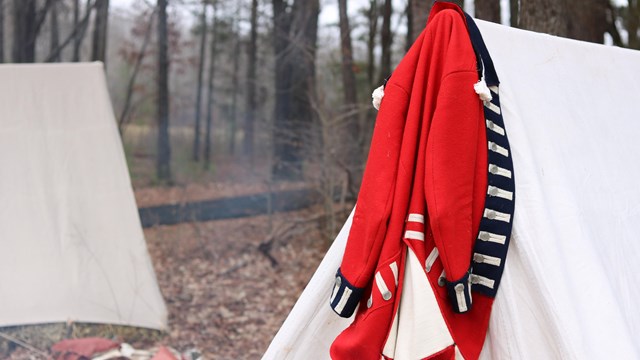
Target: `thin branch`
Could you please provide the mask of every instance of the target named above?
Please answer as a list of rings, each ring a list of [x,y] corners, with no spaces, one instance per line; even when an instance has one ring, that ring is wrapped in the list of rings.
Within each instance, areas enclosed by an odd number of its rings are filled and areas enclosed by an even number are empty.
[[[80,23],[75,27],[70,35],[54,50],[47,56],[45,62],[51,62],[55,60],[55,59],[60,53],[71,41],[75,39],[76,35],[82,30],[83,32],[88,23],[90,18],[91,10],[95,8],[97,2],[94,2],[89,9]]]
[[[127,88],[126,97],[125,103],[120,115],[118,123],[118,127],[121,134],[122,134],[122,127],[129,112],[130,108],[133,91],[135,85],[135,81],[145,56],[146,50],[150,41],[151,35],[151,30],[153,25],[154,19],[156,12],[156,8],[150,13],[148,22],[143,43],[136,59],[133,72],[131,76]]]
[[[49,10],[55,1],[59,1],[57,0],[46,0],[46,1],[42,9],[37,13],[36,18],[36,24],[35,31],[36,37],[39,33],[48,13]]]

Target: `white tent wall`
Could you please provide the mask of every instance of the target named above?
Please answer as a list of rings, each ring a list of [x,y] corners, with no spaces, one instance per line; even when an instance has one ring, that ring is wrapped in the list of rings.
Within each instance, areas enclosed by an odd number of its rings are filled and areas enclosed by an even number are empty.
[[[640,358],[640,282],[637,278],[637,263],[640,258],[640,185],[640,67],[640,52],[569,40],[505,27],[477,20],[501,80],[501,104],[514,159],[517,194],[513,236],[500,289],[493,310],[482,359],[589,359]],[[327,359],[330,344],[338,333],[349,324],[351,320],[338,318],[327,305],[335,272],[340,263],[350,225],[349,219],[262,359]]]
[[[147,250],[130,181],[123,149],[107,90],[102,63],[66,64],[0,65],[0,326],[73,321],[125,325],[166,330],[167,322],[166,310]]]

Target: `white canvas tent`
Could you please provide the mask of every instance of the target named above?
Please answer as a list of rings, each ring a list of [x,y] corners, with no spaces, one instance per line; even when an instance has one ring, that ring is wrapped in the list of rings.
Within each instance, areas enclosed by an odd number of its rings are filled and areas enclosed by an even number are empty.
[[[640,359],[640,283],[637,270],[640,257],[640,140],[640,52],[575,41],[513,29],[485,22],[477,21],[501,79],[501,104],[513,155],[517,193],[513,235],[502,282],[494,307],[481,359]],[[335,272],[341,261],[350,224],[349,219],[262,359],[328,359],[330,342],[352,321],[338,318],[327,305]]]
[[[166,311],[146,247],[122,147],[108,93],[102,63],[87,64],[27,65],[0,65],[0,326],[73,321],[127,325],[164,330],[167,326]]]

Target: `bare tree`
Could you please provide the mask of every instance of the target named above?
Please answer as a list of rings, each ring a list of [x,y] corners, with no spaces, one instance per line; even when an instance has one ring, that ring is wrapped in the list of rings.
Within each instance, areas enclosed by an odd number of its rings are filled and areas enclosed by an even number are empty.
[[[628,0],[627,14],[627,18],[625,22],[628,33],[628,47],[634,49],[640,49],[640,39],[638,34],[640,18],[640,0]]]
[[[276,98],[273,135],[274,139],[274,162],[272,170],[273,177],[277,180],[290,180],[302,178],[302,165],[306,154],[304,144],[309,144],[313,126],[314,112],[311,105],[311,100],[315,95],[315,57],[319,9],[319,0],[297,0],[291,5],[282,0],[273,0],[274,30],[274,49],[276,56],[275,82]]]
[[[500,0],[475,0],[475,17],[479,19],[490,21],[496,23],[500,23],[501,17]]]
[[[360,134],[360,130],[357,113],[357,91],[352,50],[351,35],[346,0],[339,0],[339,18],[341,41],[342,67],[342,76],[345,110],[352,115],[347,118],[347,125],[344,134],[345,156],[347,160],[347,166],[350,168],[356,168],[360,163],[359,139]]]
[[[408,49],[425,27],[432,5],[432,1],[418,0],[409,0],[407,12],[408,27],[407,36],[407,49]]]
[[[0,0],[0,63],[4,63],[5,59],[4,54],[4,45],[5,41],[4,30],[4,17],[5,4],[4,0]]]
[[[212,138],[211,140],[212,132],[213,114],[215,99],[214,94],[215,90],[214,86],[215,70],[217,54],[218,33],[217,29],[218,25],[217,10],[217,0],[213,0],[213,18],[212,35],[210,47],[210,55],[209,66],[208,83],[207,102],[206,119],[204,153],[204,168],[209,170],[211,160]]]
[[[377,31],[379,19],[378,12],[378,0],[369,0],[369,8],[367,12],[368,24],[367,54],[367,75],[370,87],[373,88],[375,83],[376,79],[374,79],[375,69],[375,52]]]
[[[525,29],[581,40],[602,43],[604,34],[607,28],[606,13],[606,0],[534,0],[520,0],[519,26]]]
[[[603,43],[604,39],[604,34],[607,30],[607,5],[610,0],[567,0],[570,14],[568,18],[569,26],[569,37],[579,40],[587,41],[597,43]]]
[[[51,7],[50,14],[50,47],[52,53],[59,45],[59,32],[58,15],[58,11],[59,1],[55,0]],[[59,62],[61,61],[61,57],[59,52],[53,61]]]
[[[91,0],[87,0],[87,5],[85,14],[82,20],[74,27],[72,31],[64,41],[55,49],[51,51],[49,55],[45,58],[45,62],[50,62],[54,61],[59,55],[61,51],[73,41],[81,40],[75,44],[80,44],[89,25],[91,13],[95,6],[96,6],[97,2],[91,3]],[[73,61],[79,61],[79,47],[74,49]]]
[[[96,0],[96,13],[94,21],[94,26],[91,59],[94,61],[101,61],[106,64],[107,34],[108,30],[109,0]]]
[[[256,119],[256,92],[257,78],[256,74],[257,60],[257,26],[258,0],[252,0],[250,20],[250,37],[247,50],[248,57],[246,85],[246,102],[244,122],[244,128],[243,151],[244,155],[253,159],[254,151],[254,126]]]
[[[520,7],[519,0],[509,0],[510,10],[510,26],[515,28],[519,26],[519,19]]]
[[[229,154],[234,155],[236,146],[237,116],[237,97],[239,86],[238,82],[240,57],[241,57],[240,48],[240,36],[238,27],[239,7],[238,5],[235,17],[233,20],[232,31],[234,35],[233,58],[233,62],[231,78],[231,107],[229,117]]]
[[[136,80],[147,52],[147,48],[150,42],[151,38],[152,29],[156,12],[156,8],[150,12],[146,28],[145,30],[143,42],[139,51],[137,54],[133,70],[128,82],[125,98],[125,102],[118,120],[118,127],[121,134],[124,134],[124,127],[130,111]]]
[[[156,170],[157,178],[162,181],[171,181],[171,171],[170,164],[171,152],[169,138],[169,68],[170,66],[168,54],[167,0],[157,0],[158,24],[157,32],[158,52],[158,58],[157,91],[158,92],[157,103],[158,136],[157,147],[157,157]]]
[[[201,119],[201,113],[202,107],[201,103],[202,93],[202,81],[206,50],[207,24],[207,15],[208,1],[204,0],[202,2],[202,9],[200,25],[201,36],[200,41],[200,48],[198,69],[197,78],[196,100],[194,126],[194,143],[192,157],[193,161],[199,161],[200,157]]]
[[[381,40],[382,54],[380,70],[378,81],[381,84],[391,73],[391,51],[392,39],[391,26],[392,4],[392,0],[385,0],[383,10],[383,21],[381,33]]]
[[[55,0],[46,0],[42,8],[37,10],[37,0],[13,0],[13,41],[12,52],[13,62],[19,63],[35,61],[35,47],[37,38],[49,10]]]

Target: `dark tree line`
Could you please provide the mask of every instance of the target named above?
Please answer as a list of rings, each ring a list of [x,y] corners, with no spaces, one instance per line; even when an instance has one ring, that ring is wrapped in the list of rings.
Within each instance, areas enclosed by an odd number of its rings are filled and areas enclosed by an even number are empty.
[[[334,31],[339,33],[338,81],[335,85],[341,95],[337,100],[326,100],[325,93],[319,94],[317,71],[319,0],[209,0],[191,1],[148,0],[149,10],[144,13],[140,41],[129,63],[132,69],[123,92],[124,101],[118,119],[121,130],[130,120],[134,103],[133,97],[146,56],[153,56],[155,121],[158,129],[156,161],[158,180],[171,180],[170,114],[172,97],[169,87],[172,66],[170,49],[171,29],[166,10],[196,3],[198,7],[193,48],[196,55],[193,65],[195,90],[192,97],[193,141],[190,157],[208,169],[214,156],[213,131],[225,125],[228,133],[227,153],[251,162],[265,154],[263,145],[265,129],[270,134],[271,170],[274,179],[287,180],[303,179],[307,163],[314,161],[314,147],[339,146],[343,156],[334,156],[335,164],[358,179],[358,166],[362,166],[375,112],[369,109],[370,92],[390,75],[394,65],[403,56],[398,49],[407,49],[424,29],[432,1],[409,0],[400,8],[395,8],[392,0],[370,0],[360,9],[349,9],[355,3],[344,0],[333,0],[339,9]],[[106,61],[109,35],[110,0],[0,0],[0,62],[70,61],[97,60]],[[619,7],[606,0],[509,0],[509,9],[501,9],[500,0],[475,0],[475,17],[500,23],[502,10],[508,10],[510,26],[600,43],[608,32],[616,45],[640,49],[639,31],[640,16],[639,0],[629,0],[628,5]],[[319,119],[321,114],[341,119],[336,131],[337,144],[328,144],[320,128],[328,123]],[[268,77],[262,79],[260,70],[266,63],[270,68]],[[41,38],[48,46],[36,48]],[[628,33],[626,40],[620,33],[623,27]],[[236,134],[241,134],[241,144],[236,144]],[[354,19],[353,10],[359,10],[359,16]],[[257,128],[262,136],[258,141]],[[404,26],[395,26],[400,21]]]

